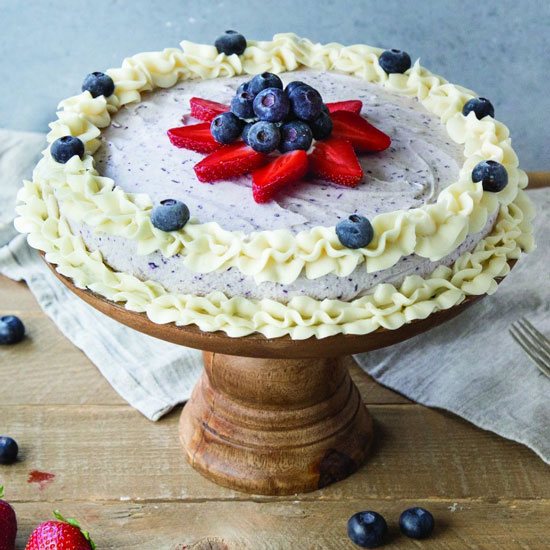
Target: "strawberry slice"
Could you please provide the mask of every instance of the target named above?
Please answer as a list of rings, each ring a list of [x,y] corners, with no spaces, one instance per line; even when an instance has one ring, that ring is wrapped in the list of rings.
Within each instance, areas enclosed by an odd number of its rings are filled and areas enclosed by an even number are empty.
[[[202,182],[209,182],[239,176],[253,171],[269,161],[269,157],[265,154],[257,152],[241,141],[224,146],[209,155],[195,165],[194,169],[198,179]]]
[[[192,125],[169,129],[167,133],[171,143],[177,147],[188,149],[202,153],[210,153],[220,148],[221,144],[214,139],[210,131],[210,123],[201,123]]]
[[[363,171],[359,163],[352,145],[347,141],[334,138],[316,142],[313,152],[309,155],[309,162],[310,172],[314,177],[351,187],[357,186],[363,178]]]
[[[274,159],[265,166],[254,171],[252,176],[253,180],[252,188],[254,200],[258,203],[262,203],[266,202],[281,188],[302,179],[306,175],[308,168],[308,157],[306,151],[302,150],[296,150],[281,155]]]
[[[219,114],[229,111],[230,107],[227,105],[213,101],[196,97],[190,98],[191,116],[202,121],[209,122]]]
[[[328,108],[330,113],[333,113],[339,111],[349,111],[354,113],[359,114],[362,108],[362,100],[347,100],[345,101],[335,102],[326,104]]]
[[[332,137],[349,141],[353,146],[355,150],[360,152],[365,151],[375,152],[386,150],[391,144],[391,138],[372,125],[359,115],[348,111],[338,111],[330,114],[333,124]]]

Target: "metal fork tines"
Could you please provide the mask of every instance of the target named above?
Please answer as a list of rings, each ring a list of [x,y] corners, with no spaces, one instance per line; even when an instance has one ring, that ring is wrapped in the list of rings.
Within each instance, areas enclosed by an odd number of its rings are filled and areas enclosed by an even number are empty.
[[[537,330],[526,318],[522,317],[517,321],[511,324],[509,332],[512,337],[519,345],[536,365],[543,374],[550,377],[550,340]]]

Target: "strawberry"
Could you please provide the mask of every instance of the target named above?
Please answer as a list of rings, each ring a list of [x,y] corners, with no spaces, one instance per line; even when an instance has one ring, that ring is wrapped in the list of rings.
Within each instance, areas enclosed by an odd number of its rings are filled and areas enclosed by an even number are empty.
[[[167,133],[171,143],[177,147],[188,149],[202,153],[210,153],[221,147],[221,144],[216,141],[213,137],[210,130],[210,123],[206,122],[192,125],[169,129]]]
[[[266,202],[281,188],[289,184],[297,181],[301,179],[306,175],[308,168],[308,159],[306,151],[302,150],[298,150],[289,152],[277,157],[264,166],[254,171],[252,176],[253,180],[252,188],[254,200],[258,203],[262,203]]]
[[[197,119],[207,122],[211,122],[213,118],[222,113],[229,111],[230,107],[224,104],[200,98],[194,97],[190,99],[191,112],[191,116]]]
[[[9,503],[3,500],[0,501],[0,550],[15,550],[15,542],[17,530],[17,521],[15,512]],[[3,498],[3,487],[0,487],[0,499]]]
[[[349,141],[353,146],[356,151],[382,151],[388,148],[391,143],[391,138],[376,128],[359,115],[348,111],[337,111],[330,114],[333,124],[332,137]]]
[[[243,142],[239,141],[222,147],[208,156],[193,167],[198,178],[202,182],[209,182],[239,176],[253,171],[268,162],[269,158],[267,155],[255,151]]]
[[[58,521],[48,521],[38,526],[32,533],[26,546],[26,550],[94,550],[96,546],[90,537],[88,532],[82,531],[77,521],[73,519],[64,519],[58,511],[54,511],[54,515]]]
[[[362,100],[347,100],[345,101],[335,102],[325,104],[328,108],[330,113],[333,113],[339,111],[349,111],[354,113],[359,114],[362,108]]]
[[[309,158],[310,173],[315,177],[351,187],[357,186],[363,178],[363,171],[359,163],[352,145],[347,141],[335,138],[331,138],[326,140],[317,142],[314,149]]]

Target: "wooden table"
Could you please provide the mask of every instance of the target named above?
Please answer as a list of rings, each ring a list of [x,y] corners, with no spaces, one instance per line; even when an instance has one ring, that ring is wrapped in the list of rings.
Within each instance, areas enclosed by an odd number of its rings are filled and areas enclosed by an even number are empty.
[[[25,285],[0,277],[0,315],[15,314],[24,319],[29,335],[20,345],[0,348],[0,433],[14,437],[20,445],[20,459],[14,466],[0,467],[0,480],[19,517],[18,550],[23,549],[34,526],[50,518],[52,509],[59,508],[65,515],[79,518],[101,549],[181,550],[185,546],[210,550],[263,549],[357,549],[346,536],[346,521],[355,512],[371,508],[383,514],[391,527],[388,548],[465,549],[546,549],[550,547],[550,468],[526,448],[479,429],[454,415],[414,404],[398,394],[379,385],[350,361],[351,374],[375,420],[375,447],[365,465],[352,477],[320,491],[288,497],[257,497],[224,489],[202,478],[184,461],[177,435],[179,408],[157,423],[151,423],[121,400],[81,351],[74,347],[42,312]],[[413,505],[424,506],[433,512],[438,526],[432,539],[419,543],[401,536],[396,524],[401,510]],[[51,473],[54,477],[38,483],[31,472]],[[541,186],[547,179],[545,174],[534,174],[530,181]]]

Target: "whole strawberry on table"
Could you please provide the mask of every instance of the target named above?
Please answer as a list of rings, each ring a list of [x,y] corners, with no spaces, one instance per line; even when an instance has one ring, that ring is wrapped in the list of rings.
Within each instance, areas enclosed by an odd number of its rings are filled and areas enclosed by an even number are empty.
[[[2,499],[3,495],[3,487],[0,487],[0,550],[15,550],[15,542],[17,530],[17,521],[15,511],[9,503]]]
[[[41,524],[34,530],[26,546],[26,550],[94,550],[96,546],[90,537],[88,532],[82,531],[77,521],[73,519],[65,519],[58,511],[54,511],[54,515],[56,519]]]

